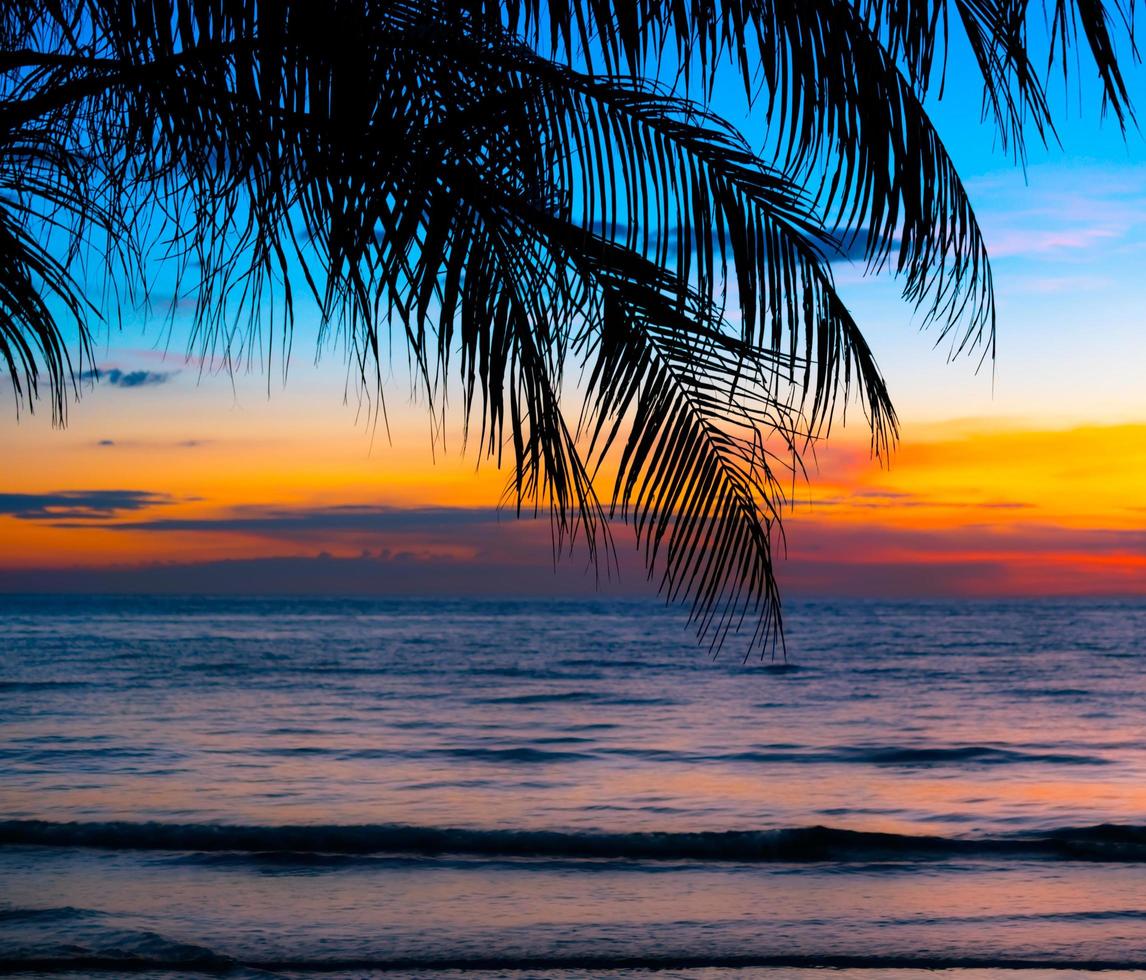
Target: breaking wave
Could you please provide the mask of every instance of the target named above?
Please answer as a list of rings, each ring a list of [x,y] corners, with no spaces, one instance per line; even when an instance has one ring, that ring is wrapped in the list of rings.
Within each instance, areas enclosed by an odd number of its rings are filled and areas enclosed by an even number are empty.
[[[203,950],[166,956],[78,955],[47,957],[0,957],[0,972],[131,974],[165,970],[178,971],[180,975],[193,974],[248,976],[251,970],[275,974],[386,973],[401,974],[427,970],[511,972],[560,971],[735,969],[753,968],[903,970],[1003,969],[1007,970],[1134,971],[1146,968],[1146,959],[1031,958],[1002,956],[916,955],[778,954],[620,955],[493,956],[320,959],[307,958],[263,960],[232,959]]]
[[[866,832],[821,826],[757,831],[595,833],[515,829],[467,829],[388,825],[232,825],[141,822],[61,822],[0,820],[0,846],[10,845],[194,852],[232,852],[256,854],[425,855],[451,854],[499,857],[760,863],[921,861],[985,858],[1000,860],[1063,860],[1117,862],[1146,862],[1146,827],[1108,824],[1058,829],[1027,835],[976,837],[921,836]]]

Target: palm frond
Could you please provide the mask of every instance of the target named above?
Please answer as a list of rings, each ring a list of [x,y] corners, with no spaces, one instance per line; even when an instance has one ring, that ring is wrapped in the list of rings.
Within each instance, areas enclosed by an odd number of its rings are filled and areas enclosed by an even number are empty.
[[[1054,135],[1043,79],[1033,66],[1024,0],[690,0],[668,4],[639,0],[350,0],[256,4],[246,0],[13,0],[0,17],[0,356],[23,404],[32,404],[43,378],[62,417],[72,350],[84,356],[93,318],[148,301],[158,266],[193,303],[192,344],[224,361],[285,359],[300,295],[318,307],[323,332],[339,335],[363,380],[382,395],[383,359],[405,349],[416,388],[438,414],[458,388],[467,438],[512,472],[508,497],[517,509],[549,510],[559,548],[582,536],[596,559],[611,555],[610,513],[631,522],[651,572],[668,599],[688,602],[694,622],[714,646],[746,622],[759,645],[776,639],[782,618],[774,567],[786,481],[801,469],[800,454],[851,400],[866,412],[877,454],[896,437],[896,418],[876,361],[831,277],[833,246],[863,242],[868,268],[900,274],[905,297],[960,350],[992,342],[995,316],[989,258],[966,190],[924,107],[954,29],[965,33],[981,69],[988,103],[1010,145],[1020,147],[1025,130]],[[1118,0],[1055,0],[1051,62],[1086,42],[1110,106],[1124,126],[1132,117],[1112,26],[1120,17],[1133,41],[1133,11]],[[764,151],[706,107],[719,68],[732,64],[759,112]],[[571,365],[583,368],[581,425],[569,415]],[[682,74],[667,85],[644,79],[644,67],[662,57]],[[608,501],[599,499],[601,474],[616,467]],[[96,259],[104,265],[103,294],[93,290]],[[80,341],[66,344],[61,308]]]
[[[938,41],[936,27],[947,15],[938,3],[873,2],[853,5],[832,0],[760,0],[731,4],[697,0],[684,4],[647,4],[633,0],[615,6],[574,1],[548,14],[564,28],[548,38],[556,53],[572,60],[578,40],[591,64],[594,51],[609,71],[639,78],[649,61],[670,53],[681,68],[698,67],[705,87],[715,84],[722,60],[737,66],[751,98],[764,101],[765,144],[777,170],[791,183],[810,188],[817,218],[851,244],[862,240],[871,271],[891,269],[904,277],[904,297],[947,334],[955,332],[955,351],[992,343],[995,316],[991,272],[982,235],[965,188],[921,101],[929,86]],[[1010,79],[997,48],[1004,26],[1000,16],[987,25],[970,17],[985,69],[992,70],[991,91]],[[540,0],[526,0],[509,8],[509,24],[540,45],[546,19]]]
[[[72,267],[93,226],[107,228],[110,223],[105,213],[87,199],[83,165],[67,148],[36,132],[17,128],[0,131],[0,359],[6,367],[18,408],[22,405],[33,411],[45,381],[54,422],[61,423],[66,415],[70,383],[75,376],[73,354],[65,338],[65,317],[71,320],[79,366],[91,357],[87,320],[98,312],[76,288]]]
[[[1103,108],[1112,110],[1124,132],[1134,121],[1134,111],[1111,28],[1112,23],[1119,26],[1129,48],[1130,56],[1136,61],[1141,59],[1136,45],[1134,0],[1056,0],[1051,18],[1052,41],[1049,61],[1052,68],[1056,59],[1060,60],[1064,80],[1068,75],[1067,60],[1071,51],[1077,52],[1079,35],[1090,52],[1103,88]]]

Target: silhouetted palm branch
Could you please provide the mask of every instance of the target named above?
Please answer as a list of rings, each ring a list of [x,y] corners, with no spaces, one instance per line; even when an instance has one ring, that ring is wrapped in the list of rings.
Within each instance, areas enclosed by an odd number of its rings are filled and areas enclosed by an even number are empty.
[[[364,380],[378,389],[396,330],[432,412],[443,409],[452,378],[460,380],[467,435],[511,469],[514,506],[549,509],[559,546],[582,536],[594,556],[610,552],[609,514],[633,523],[650,570],[669,599],[689,600],[694,620],[714,645],[748,618],[759,643],[778,636],[781,605],[772,567],[785,486],[809,441],[827,432],[837,406],[857,398],[868,417],[877,454],[896,437],[896,418],[873,356],[835,287],[830,264],[840,249],[862,246],[869,270],[900,274],[905,298],[959,350],[993,344],[995,318],[989,260],[967,193],[922,103],[942,71],[950,31],[965,33],[982,73],[986,106],[1018,156],[1030,125],[1042,140],[1054,136],[1044,70],[1034,67],[1022,0],[550,0],[347,0],[261,4],[240,0],[15,0],[0,15],[0,346],[18,401],[32,407],[43,383],[61,419],[71,367],[65,320],[73,321],[84,358],[91,318],[147,302],[159,266],[193,304],[193,344],[223,359],[270,358],[288,342],[299,290],[319,306],[325,328],[340,331]],[[1133,9],[1116,1],[1058,0],[1048,15],[1049,66],[1084,46],[1093,59],[1107,104],[1124,127],[1133,117],[1113,37],[1133,37]],[[761,153],[703,102],[726,71],[738,73],[759,111]],[[566,417],[566,369],[582,367],[580,424]],[[658,84],[645,76],[658,63],[679,68],[678,81]],[[595,474],[617,470],[607,501],[599,500]]]

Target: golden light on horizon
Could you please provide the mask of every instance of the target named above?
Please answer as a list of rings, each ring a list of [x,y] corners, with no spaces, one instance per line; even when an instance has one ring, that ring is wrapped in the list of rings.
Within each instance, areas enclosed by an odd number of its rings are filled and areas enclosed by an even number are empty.
[[[355,508],[407,510],[438,508],[492,511],[503,498],[508,473],[453,441],[448,452],[431,453],[424,428],[408,415],[390,440],[327,420],[269,433],[260,426],[236,427],[212,441],[127,439],[103,446],[85,430],[62,433],[59,441],[13,447],[36,463],[14,473],[7,492],[35,496],[61,492],[135,490],[153,495],[133,508],[68,520],[42,514],[0,516],[4,531],[0,568],[39,568],[121,566],[328,554],[343,558],[386,552],[464,564],[488,552],[499,534],[514,562],[550,564],[545,534],[512,532],[513,510],[506,507],[492,536],[478,540],[476,528],[372,530],[354,525]],[[959,591],[1146,592],[1146,555],[1135,533],[1144,523],[1141,487],[1146,485],[1146,425],[1082,426],[1059,430],[949,422],[908,431],[889,461],[874,460],[865,443],[845,432],[809,458],[809,480],[797,483],[787,517],[789,550],[794,558],[846,564],[896,563],[930,569],[987,562],[1005,571]],[[336,513],[347,517],[308,524],[297,516]],[[607,500],[607,477],[598,482]],[[617,530],[623,546],[629,532]]]

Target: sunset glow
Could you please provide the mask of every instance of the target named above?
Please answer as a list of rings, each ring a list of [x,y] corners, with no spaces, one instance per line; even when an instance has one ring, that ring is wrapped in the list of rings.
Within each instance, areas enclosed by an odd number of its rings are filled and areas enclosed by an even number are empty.
[[[902,423],[901,438],[888,459],[872,459],[863,417],[855,408],[804,458],[808,476],[790,484],[780,585],[789,592],[878,596],[1146,594],[1146,391],[1140,377],[1146,354],[1140,269],[1146,254],[1146,170],[1139,142],[1126,146],[1096,125],[1079,123],[1066,135],[1095,155],[1067,161],[1047,150],[1024,174],[1000,167],[964,119],[967,138],[953,146],[967,169],[995,264],[999,314],[997,357],[974,353],[948,361],[932,333],[916,331],[892,277],[863,277],[858,267],[842,262],[834,271],[878,357]],[[0,417],[0,588],[11,590],[232,590],[307,591],[315,588],[380,594],[426,590],[582,594],[598,588],[582,551],[554,567],[548,517],[517,523],[511,506],[497,509],[511,475],[484,454],[476,432],[465,445],[457,396],[434,418],[411,396],[402,350],[388,355],[384,406],[365,398],[339,350],[325,350],[315,365],[305,355],[318,332],[300,322],[286,380],[279,365],[232,374],[186,350],[177,320],[172,333],[139,323],[105,334],[95,355],[102,381],[83,380],[66,428],[53,430],[44,414]],[[622,575],[602,578],[604,592],[646,591],[646,575],[625,527],[614,529]],[[570,379],[570,415],[576,418],[576,380]],[[607,502],[612,488],[604,477],[597,488]]]
[[[492,564],[536,572],[535,589],[557,593],[580,577],[577,592],[593,586],[575,556],[553,577],[547,518],[516,523],[512,507],[497,508],[506,477],[487,460],[477,467],[474,450],[430,453],[428,436],[418,440],[419,416],[410,412],[394,440],[337,417],[264,431],[258,427],[284,407],[281,398],[261,401],[241,425],[213,425],[215,439],[163,438],[144,425],[104,446],[96,436],[106,422],[97,411],[34,447],[23,429],[9,430],[4,454],[37,461],[13,474],[5,491],[1,560],[5,584],[47,583],[65,569],[126,569],[260,559],[300,559],[280,587],[301,590],[314,581],[314,560],[367,558],[357,588],[368,593],[401,587],[393,573],[396,562],[430,571],[445,564],[461,589],[498,590],[486,577]],[[1146,424],[1089,425],[1058,429],[968,421],[910,426],[889,460],[876,460],[851,428],[807,454],[808,478],[796,481],[787,512],[787,558],[782,578],[794,591],[877,595],[1140,594],[1146,591],[1146,539],[1141,488],[1146,485]],[[645,580],[637,564],[624,561],[631,532],[615,528],[625,574],[607,590],[641,591]],[[204,402],[200,416],[222,410],[204,393],[191,392]]]

